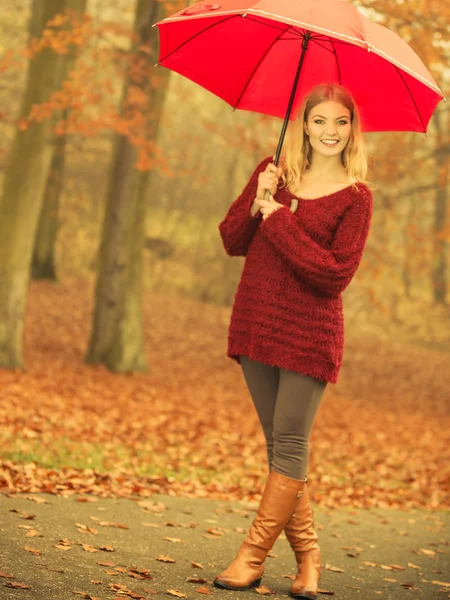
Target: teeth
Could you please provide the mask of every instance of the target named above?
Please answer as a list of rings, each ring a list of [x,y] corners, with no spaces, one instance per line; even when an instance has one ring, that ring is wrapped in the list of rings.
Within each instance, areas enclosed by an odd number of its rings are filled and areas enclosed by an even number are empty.
[[[338,140],[322,140],[323,143],[327,145],[336,145],[338,142]]]

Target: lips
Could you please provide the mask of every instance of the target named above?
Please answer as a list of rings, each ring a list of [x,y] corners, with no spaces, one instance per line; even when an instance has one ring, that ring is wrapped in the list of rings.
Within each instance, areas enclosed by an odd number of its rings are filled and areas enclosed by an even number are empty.
[[[339,143],[339,140],[322,140],[320,141],[326,145],[326,146],[333,147]]]

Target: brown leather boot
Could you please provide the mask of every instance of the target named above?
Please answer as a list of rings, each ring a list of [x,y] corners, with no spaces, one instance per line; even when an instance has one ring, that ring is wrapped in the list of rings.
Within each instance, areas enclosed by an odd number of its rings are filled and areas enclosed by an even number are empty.
[[[294,512],[305,482],[284,476],[272,470],[268,477],[261,501],[256,516],[251,525],[248,535],[242,544],[235,559],[227,569],[215,578],[214,585],[231,590],[246,590],[251,587],[259,587],[264,570],[263,564],[268,552],[271,548]]]
[[[318,592],[318,585],[320,577],[320,549],[318,543],[318,537],[313,526],[313,512],[309,503],[307,478],[305,478],[302,497],[300,498],[295,511],[285,528],[285,534],[291,546],[295,553],[298,570],[296,577],[291,587],[290,593],[292,597],[303,600],[316,600]]]

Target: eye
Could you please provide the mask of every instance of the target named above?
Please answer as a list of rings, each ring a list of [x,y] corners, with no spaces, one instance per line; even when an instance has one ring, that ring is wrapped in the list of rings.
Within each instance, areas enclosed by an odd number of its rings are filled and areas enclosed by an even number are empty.
[[[322,119],[318,119],[314,120],[314,123],[320,124],[324,122]]]
[[[344,125],[348,124],[348,121],[346,120],[341,120],[340,119],[339,124]]]

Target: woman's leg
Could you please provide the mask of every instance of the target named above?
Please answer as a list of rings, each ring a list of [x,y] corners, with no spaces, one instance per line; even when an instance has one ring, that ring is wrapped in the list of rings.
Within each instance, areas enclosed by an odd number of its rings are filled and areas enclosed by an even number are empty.
[[[307,472],[309,456],[309,442],[314,420],[326,387],[326,382],[306,375],[280,368],[280,378],[273,419],[273,458],[272,467],[279,473],[294,479],[304,479]]]
[[[228,568],[214,579],[214,584],[219,587],[235,590],[245,590],[250,587],[259,585],[264,571],[264,562],[268,552],[294,513],[304,490],[305,482],[300,480],[286,477],[272,469],[269,473],[257,513],[251,525],[247,536],[241,545],[236,557]],[[278,383],[278,369],[270,367],[251,361],[245,357],[241,357],[241,362],[248,385],[267,438],[272,439],[272,428],[271,424]]]
[[[246,356],[240,356],[241,365],[246,382],[263,430],[266,441],[269,470],[270,472],[273,458],[273,421],[280,376],[280,369],[276,367],[272,367],[252,360]]]
[[[280,370],[280,382],[274,417],[274,454],[273,469],[280,473],[303,480],[306,476],[309,458],[309,441],[315,417],[326,386],[326,382],[290,371]],[[294,512],[285,527],[285,534],[295,554],[298,572],[290,590],[291,596],[302,600],[306,598],[313,600],[318,598],[318,588],[321,566],[320,550],[317,533],[314,529],[313,512],[309,502],[308,486],[305,478],[301,497]]]

